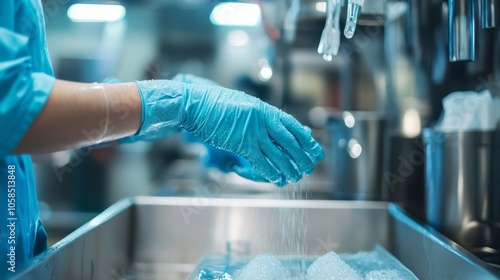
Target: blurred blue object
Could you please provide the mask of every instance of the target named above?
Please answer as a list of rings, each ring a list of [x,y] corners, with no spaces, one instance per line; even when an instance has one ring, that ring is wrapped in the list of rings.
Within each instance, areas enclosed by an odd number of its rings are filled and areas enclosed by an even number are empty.
[[[309,174],[313,171],[315,163],[323,158],[323,153],[321,147],[312,137],[310,131],[299,123],[296,119],[275,107],[263,102],[256,98],[235,90],[228,89],[210,84],[201,84],[184,75],[177,78],[183,82],[172,80],[161,80],[141,81],[137,82],[143,101],[143,122],[139,132],[132,139],[150,139],[156,137],[165,129],[170,129],[182,128],[191,133],[199,139],[220,149],[233,152],[247,160],[258,172],[265,179],[280,186],[300,180],[303,174]],[[247,175],[252,173],[237,167],[236,171]]]
[[[265,178],[260,175],[256,169],[252,167],[250,163],[243,158],[232,152],[227,151],[219,149],[209,144],[203,142],[189,133],[185,133],[185,137],[187,141],[192,142],[198,142],[203,143],[207,150],[207,155],[203,159],[206,166],[216,168],[225,173],[234,172],[239,175],[250,180],[258,182],[269,182]]]

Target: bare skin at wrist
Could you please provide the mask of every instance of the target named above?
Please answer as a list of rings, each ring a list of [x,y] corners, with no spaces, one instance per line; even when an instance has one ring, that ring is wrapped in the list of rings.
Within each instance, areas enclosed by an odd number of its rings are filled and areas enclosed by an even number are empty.
[[[140,129],[142,114],[142,105],[139,91],[135,83],[109,84],[93,84],[77,83],[57,80],[46,104],[13,153],[18,154],[28,154],[45,153],[78,148],[111,141],[135,134]]]

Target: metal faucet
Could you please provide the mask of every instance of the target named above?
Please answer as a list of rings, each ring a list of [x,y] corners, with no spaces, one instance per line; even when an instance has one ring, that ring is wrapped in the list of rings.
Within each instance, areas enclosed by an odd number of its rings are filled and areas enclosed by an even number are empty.
[[[475,29],[474,0],[448,0],[449,32],[449,59],[451,62],[464,61],[474,61],[475,57]]]
[[[474,61],[475,57],[475,0],[448,0],[449,30],[449,59],[451,62],[462,61]],[[481,22],[481,26],[483,29],[490,28],[500,28],[500,0],[479,0],[480,8],[479,13]]]
[[[481,10],[480,8],[481,16],[481,24],[482,28],[500,28],[500,0],[481,0],[480,5],[481,3]]]

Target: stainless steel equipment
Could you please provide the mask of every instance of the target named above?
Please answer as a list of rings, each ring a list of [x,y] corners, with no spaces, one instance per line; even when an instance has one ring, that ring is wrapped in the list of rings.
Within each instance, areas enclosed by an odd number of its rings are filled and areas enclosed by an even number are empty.
[[[365,4],[382,3],[380,13],[367,13],[358,23],[358,30],[350,41],[342,37],[339,54],[329,65],[332,69],[321,66],[321,75],[331,82],[325,91],[330,98],[322,104],[317,105],[334,107],[340,110],[358,111],[365,110],[381,111],[385,114],[388,128],[402,134],[387,143],[392,149],[383,151],[389,159],[386,172],[398,171],[398,155],[406,156],[421,150],[412,141],[421,137],[422,128],[429,123],[438,119],[442,111],[442,98],[451,92],[460,91],[481,91],[488,88],[493,95],[499,95],[500,67],[500,49],[498,45],[500,38],[499,22],[499,0],[389,0],[385,1],[366,1]],[[345,127],[340,116],[337,129],[330,125],[330,134],[332,138],[332,172],[337,198],[349,199],[370,199],[368,195],[355,196],[351,193],[364,192],[359,186],[359,181],[370,181],[375,186],[383,172],[373,175],[370,163],[354,159],[348,154],[351,150],[344,140],[352,138],[342,135],[352,132]],[[303,0],[301,4],[316,12],[302,13],[298,20],[296,40],[285,48],[285,54],[304,49],[314,51],[319,41],[324,23],[324,15],[314,8],[317,1]],[[412,204],[413,213],[426,208],[423,199],[424,178],[421,165],[411,166],[415,171],[401,184],[396,185],[389,194],[391,199],[405,202],[405,208]],[[499,238],[475,235],[475,243]],[[474,197],[484,196],[484,189],[469,189]],[[291,60],[284,69],[302,68],[302,65]],[[488,197],[488,205],[500,204],[500,197]],[[288,70],[283,70],[284,84],[291,80]],[[433,198],[435,204],[446,203],[447,197]],[[344,159],[336,158],[335,152],[341,148]],[[474,213],[482,213],[485,206],[477,206]],[[283,90],[285,96],[295,90],[290,87]],[[457,205],[459,212],[470,210],[461,209],[466,205]],[[321,24],[311,18],[323,17]],[[283,61],[287,62],[287,56],[283,54]],[[373,140],[377,136],[368,136]]]
[[[448,0],[449,25],[449,60],[453,62],[460,61],[473,61],[475,58],[475,15],[474,0]]]
[[[227,242],[234,244],[248,244],[251,255],[263,252],[286,253],[274,245],[284,241],[278,230],[283,226],[276,223],[277,217],[287,211],[303,211],[307,217],[300,226],[308,229],[302,241],[307,254],[320,255],[331,250],[339,252],[356,252],[362,250],[372,250],[375,244],[380,243],[421,279],[496,279],[500,273],[443,236],[413,221],[397,206],[381,202],[311,201],[228,199],[138,197],[119,202],[35,259],[35,263],[17,279],[129,279],[135,276],[139,279],[185,279],[205,253],[225,253]]]
[[[458,243],[487,260],[500,265],[499,255],[500,250],[500,132],[470,132],[446,133],[427,128],[424,132],[424,140],[426,144],[426,178],[427,192],[426,196],[427,206],[427,219],[429,224]]]
[[[499,28],[500,26],[500,1],[498,0],[482,0],[480,1],[481,9],[481,23],[482,28],[494,28],[492,27]]]
[[[382,180],[382,189],[385,197],[392,202],[396,202],[414,217],[425,222],[425,210],[424,206],[425,190],[424,170],[425,154],[425,148],[421,137],[408,137],[396,131],[390,131],[386,133],[384,140],[384,158]]]
[[[331,166],[331,172],[335,199],[341,199],[370,200],[382,200],[382,177],[384,137],[386,122],[385,116],[377,112],[345,111],[331,116],[329,120],[329,127],[331,138],[331,153],[332,157]]]

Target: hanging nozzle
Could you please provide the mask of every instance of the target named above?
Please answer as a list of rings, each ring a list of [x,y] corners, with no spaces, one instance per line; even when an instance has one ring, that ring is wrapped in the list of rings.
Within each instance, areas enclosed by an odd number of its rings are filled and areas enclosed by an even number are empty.
[[[356,30],[356,27],[359,13],[364,3],[364,0],[349,0],[348,5],[347,16],[346,23],[344,31],[344,34],[346,38],[350,39],[353,37]]]
[[[324,60],[328,61],[332,61],[334,56],[336,56],[338,53],[340,45],[340,29],[339,24],[340,18],[341,0],[327,0],[327,18],[324,30],[323,31],[318,49],[319,54],[323,55]]]

